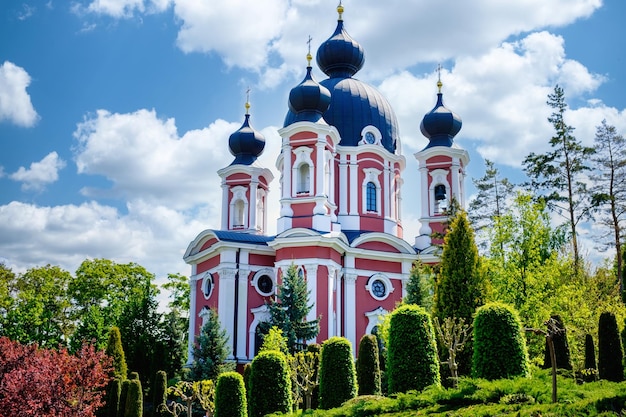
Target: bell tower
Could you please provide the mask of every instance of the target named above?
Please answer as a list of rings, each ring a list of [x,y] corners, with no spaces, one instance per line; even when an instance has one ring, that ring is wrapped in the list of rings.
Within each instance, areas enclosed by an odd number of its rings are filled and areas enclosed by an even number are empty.
[[[420,128],[423,135],[429,139],[428,146],[413,155],[418,160],[421,184],[421,196],[420,235],[416,237],[415,246],[419,251],[426,251],[435,244],[442,242],[432,239],[433,233],[443,235],[444,223],[448,220],[447,212],[453,199],[463,208],[465,204],[465,192],[464,183],[469,157],[468,152],[457,145],[453,139],[460,130],[462,125],[461,118],[443,105],[442,80],[439,78],[437,85],[438,89],[437,102],[434,108],[424,116]]]

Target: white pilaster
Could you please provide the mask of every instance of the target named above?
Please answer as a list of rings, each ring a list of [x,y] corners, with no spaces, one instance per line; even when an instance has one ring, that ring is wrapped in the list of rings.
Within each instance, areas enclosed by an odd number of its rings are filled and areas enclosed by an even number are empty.
[[[248,359],[246,353],[246,349],[247,345],[246,341],[248,329],[247,328],[247,317],[248,307],[247,303],[248,297],[248,277],[249,271],[246,269],[240,269],[237,285],[238,292],[236,317],[237,323],[237,340],[236,353],[237,359],[244,360]]]
[[[352,346],[357,346],[356,333],[356,287],[357,273],[346,273],[344,281],[345,283],[345,331],[344,333],[346,338],[351,342]]]
[[[339,215],[346,215],[348,212],[348,198],[347,194],[348,184],[348,169],[347,158],[346,154],[340,154],[339,171]]]
[[[358,180],[358,173],[357,156],[353,154],[349,155],[350,159],[350,176],[349,180],[350,188],[350,202],[349,200],[350,215],[359,215],[359,208],[358,191],[359,187]]]
[[[196,288],[197,286],[197,282],[195,276],[191,276],[189,280],[190,292],[190,312],[189,316],[188,339],[188,354],[187,365],[191,365],[194,359],[193,356],[193,349],[196,337],[195,332],[196,322],[196,318],[198,313],[197,309],[196,296],[197,292]]]
[[[228,338],[229,352],[229,359],[234,359],[233,354],[234,329],[235,309],[235,301],[234,297],[235,291],[235,269],[224,268],[218,271],[219,275],[218,315],[221,325],[225,330]]]

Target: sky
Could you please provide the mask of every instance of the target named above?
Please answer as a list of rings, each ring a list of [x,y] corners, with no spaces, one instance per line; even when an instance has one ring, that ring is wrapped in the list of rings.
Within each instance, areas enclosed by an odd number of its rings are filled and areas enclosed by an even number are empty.
[[[141,264],[162,282],[169,273],[191,273],[182,257],[190,241],[205,228],[220,228],[221,190],[217,170],[233,161],[227,146],[229,135],[242,125],[248,88],[252,126],[265,135],[266,149],[259,162],[274,171],[276,179],[270,188],[269,233],[275,230],[279,206],[276,162],[289,91],[304,78],[308,36],[313,51],[335,31],[337,0],[129,0],[25,1],[5,0],[0,3],[0,261],[18,273],[37,266],[57,265],[73,273],[84,259],[102,258]],[[596,129],[603,119],[626,135],[626,3],[622,0],[461,0],[417,1],[343,0],[345,28],[366,50],[365,67],[355,76],[381,90],[396,111],[406,164],[402,197],[405,238],[412,244],[419,229],[419,178],[414,154],[428,143],[419,130],[420,119],[436,105],[437,66],[441,64],[445,105],[463,118],[463,128],[454,141],[471,153],[466,186],[471,197],[473,179],[484,175],[484,158],[494,161],[502,174],[517,183],[525,180],[521,165],[526,154],[547,152],[552,131],[546,99],[557,84],[563,87],[569,107],[565,120],[575,128],[576,139],[591,147]],[[583,252],[595,253],[592,230],[583,235]],[[314,75],[319,81],[326,77],[314,66]]]

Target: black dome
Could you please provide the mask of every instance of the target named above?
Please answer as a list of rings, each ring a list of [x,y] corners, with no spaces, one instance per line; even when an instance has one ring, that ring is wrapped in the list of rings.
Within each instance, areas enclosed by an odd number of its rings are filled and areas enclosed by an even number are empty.
[[[311,72],[312,68],[308,66],[306,75],[302,82],[291,90],[289,97],[289,108],[291,112],[295,114],[294,121],[304,121],[317,122],[322,118],[322,114],[328,109],[331,99],[331,94],[329,90],[315,81],[312,76]]]
[[[349,34],[345,31],[343,24],[343,20],[339,20],[337,26],[333,35],[320,46],[317,52],[317,62],[319,67],[324,73],[330,77],[351,77],[362,68],[365,60],[364,50],[360,44],[352,39]]]
[[[451,147],[453,143],[453,138],[460,130],[462,126],[462,120],[458,115],[451,111],[443,105],[442,94],[441,92],[436,95],[438,96],[437,103],[431,111],[425,115],[421,123],[420,129],[423,135],[429,139],[429,143],[426,148],[437,146],[444,146]]]
[[[246,113],[244,121],[242,125],[237,131],[230,135],[229,142],[229,147],[231,154],[235,156],[235,160],[230,164],[233,165],[239,164],[242,165],[250,165],[255,162],[258,156],[262,154],[265,146],[265,139],[263,135],[252,128],[249,123],[250,114]]]

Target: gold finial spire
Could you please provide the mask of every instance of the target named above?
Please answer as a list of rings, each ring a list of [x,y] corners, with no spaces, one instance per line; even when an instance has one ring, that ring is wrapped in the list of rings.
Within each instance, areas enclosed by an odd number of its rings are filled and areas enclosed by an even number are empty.
[[[438,82],[437,80],[438,93],[441,93],[441,90],[443,85],[441,81],[441,72],[442,68],[441,64],[438,64],[437,73],[438,71]]]
[[[338,20],[343,20],[342,15],[344,11],[344,8],[342,4],[342,0],[340,0],[337,9],[337,13],[338,11],[339,16]]]
[[[251,91],[249,87],[248,88],[246,91],[246,104],[245,102],[246,115],[249,115],[249,110],[251,106],[250,105],[249,101],[250,95],[250,91]]]
[[[308,46],[308,52],[306,58],[308,63],[308,67],[312,66],[311,65],[312,56],[311,53],[311,45],[312,37],[309,35],[307,42]]]

